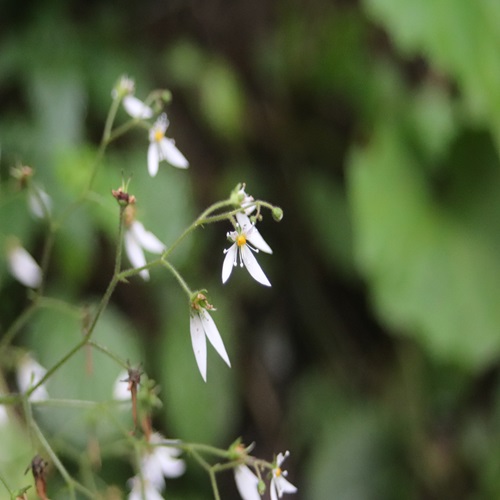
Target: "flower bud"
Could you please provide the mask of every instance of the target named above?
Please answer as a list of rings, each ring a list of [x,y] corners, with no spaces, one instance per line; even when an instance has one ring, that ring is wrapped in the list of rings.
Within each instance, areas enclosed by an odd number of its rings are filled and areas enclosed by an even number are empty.
[[[283,216],[283,210],[279,207],[273,207],[272,212],[272,216],[274,220],[278,222],[282,220]]]

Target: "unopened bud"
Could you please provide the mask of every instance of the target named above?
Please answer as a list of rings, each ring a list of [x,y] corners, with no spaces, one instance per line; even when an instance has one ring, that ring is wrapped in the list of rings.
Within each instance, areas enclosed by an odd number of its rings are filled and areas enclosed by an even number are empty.
[[[278,222],[282,220],[284,213],[283,215],[283,210],[279,207],[273,207],[272,212],[272,216],[274,220]]]

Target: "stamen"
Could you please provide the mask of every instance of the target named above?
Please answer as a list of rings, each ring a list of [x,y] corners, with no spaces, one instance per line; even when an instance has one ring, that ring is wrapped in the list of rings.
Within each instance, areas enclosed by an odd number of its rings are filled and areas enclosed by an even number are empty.
[[[244,234],[239,234],[236,239],[236,244],[237,242],[238,247],[241,247],[245,245],[247,240]]]
[[[164,137],[164,132],[161,130],[156,130],[154,134],[154,137],[155,141],[160,142]]]

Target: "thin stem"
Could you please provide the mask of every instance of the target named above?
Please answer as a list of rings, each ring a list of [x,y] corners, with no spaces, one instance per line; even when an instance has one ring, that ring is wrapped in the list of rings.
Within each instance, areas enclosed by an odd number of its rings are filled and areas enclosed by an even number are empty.
[[[192,293],[191,289],[189,287],[186,282],[176,269],[171,263],[164,259],[161,259],[161,263],[172,273],[186,293],[187,293],[188,297],[191,297]]]
[[[17,334],[21,329],[28,321],[32,315],[36,310],[38,306],[37,301],[34,301],[21,313],[11,325],[6,332],[0,342],[0,353],[9,345]]]
[[[102,352],[106,355],[112,359],[118,364],[124,368],[128,368],[128,363],[126,362],[106,347],[101,345],[95,341],[89,339],[87,344]]]
[[[13,494],[12,492],[8,486],[5,480],[4,479],[0,473],[0,481],[8,492],[10,496],[11,498]]]
[[[212,469],[209,470],[210,479],[215,500],[220,500],[220,495],[219,493],[217,484],[214,470]]]

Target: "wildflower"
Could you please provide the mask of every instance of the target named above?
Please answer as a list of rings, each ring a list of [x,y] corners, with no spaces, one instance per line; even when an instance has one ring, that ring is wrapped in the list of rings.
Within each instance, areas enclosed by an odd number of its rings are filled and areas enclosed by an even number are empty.
[[[165,133],[169,124],[166,114],[164,112],[157,120],[149,132],[149,136],[150,144],[148,150],[148,170],[151,177],[156,176],[158,170],[159,162],[165,160],[173,166],[179,168],[188,168],[189,164],[187,160],[175,145],[175,140],[165,137]]]
[[[134,96],[133,94],[135,90],[135,84],[134,80],[126,76],[122,76],[116,87],[113,90],[112,95],[114,99],[121,98],[125,110],[132,118],[141,119],[150,119],[154,114],[152,109],[139,99]]]
[[[144,253],[144,249],[155,254],[160,254],[164,252],[166,247],[154,234],[144,228],[143,224],[135,219],[135,211],[133,205],[128,205],[125,214],[125,224],[127,227],[124,238],[125,249],[130,262],[134,268],[139,268],[146,265],[146,259]],[[144,280],[149,280],[150,277],[148,269],[142,269],[139,273]]]
[[[249,195],[245,192],[245,184],[242,184],[240,188],[236,193],[237,196],[240,201],[240,205],[244,210],[246,215],[249,215],[255,210],[256,206],[254,202],[255,201],[253,196]]]
[[[172,444],[172,442],[166,440],[161,434],[156,432],[150,435],[149,443],[152,445],[152,450],[142,458],[140,467],[142,477],[158,491],[164,490],[165,484],[165,478],[173,478],[181,476],[185,472],[186,466],[184,460],[178,458],[181,452],[178,448],[167,446],[158,446],[162,444]]]
[[[258,253],[259,250],[267,253],[272,254],[272,250],[265,241],[247,215],[239,212],[236,216],[238,222],[236,231],[228,232],[226,237],[234,243],[230,248],[223,251],[226,255],[223,263],[222,274],[222,282],[225,283],[231,274],[233,266],[237,265],[239,253],[240,267],[245,266],[252,277],[260,283],[266,286],[271,286],[271,284],[258,263],[252,252]],[[253,246],[249,245],[250,242]]]
[[[190,330],[193,349],[198,367],[204,381],[206,382],[207,362],[206,336],[217,352],[230,368],[231,365],[220,334],[215,323],[206,309],[198,303],[196,300],[192,302],[190,321]],[[201,300],[207,300],[201,293]]]
[[[18,386],[21,392],[25,393],[37,384],[41,380],[46,376],[46,369],[42,366],[29,355],[25,355],[21,360],[17,370],[17,380]],[[48,399],[49,397],[46,387],[42,384],[35,389],[29,396],[30,401],[39,401]]]
[[[276,500],[283,497],[283,493],[293,493],[297,492],[297,488],[293,485],[286,479],[287,471],[282,471],[281,466],[284,461],[289,455],[289,451],[287,451],[283,454],[279,453],[276,460],[276,467],[272,471],[272,477],[270,486],[271,494],[271,500]]]
[[[11,274],[22,284],[28,287],[35,289],[39,287],[42,281],[42,270],[33,258],[19,243],[14,240],[13,239],[8,248],[8,262]]]
[[[252,472],[248,466],[242,464],[234,468],[234,473],[236,485],[240,495],[243,500],[260,500],[260,496],[258,487],[259,483],[258,477]]]
[[[128,500],[154,500],[163,498],[160,493],[165,487],[165,478],[171,478],[178,477],[185,472],[185,464],[184,460],[177,458],[181,451],[178,448],[166,446],[158,446],[162,444],[173,444],[165,439],[160,433],[153,433],[150,437],[149,442],[152,446],[150,451],[142,457],[140,464],[140,474],[133,477],[130,481],[132,485]],[[142,493],[144,489],[144,498]]]
[[[164,500],[162,495],[151,484],[146,481],[141,481],[141,478],[139,476],[135,476],[129,481],[132,486],[130,494],[129,492],[128,500]]]

